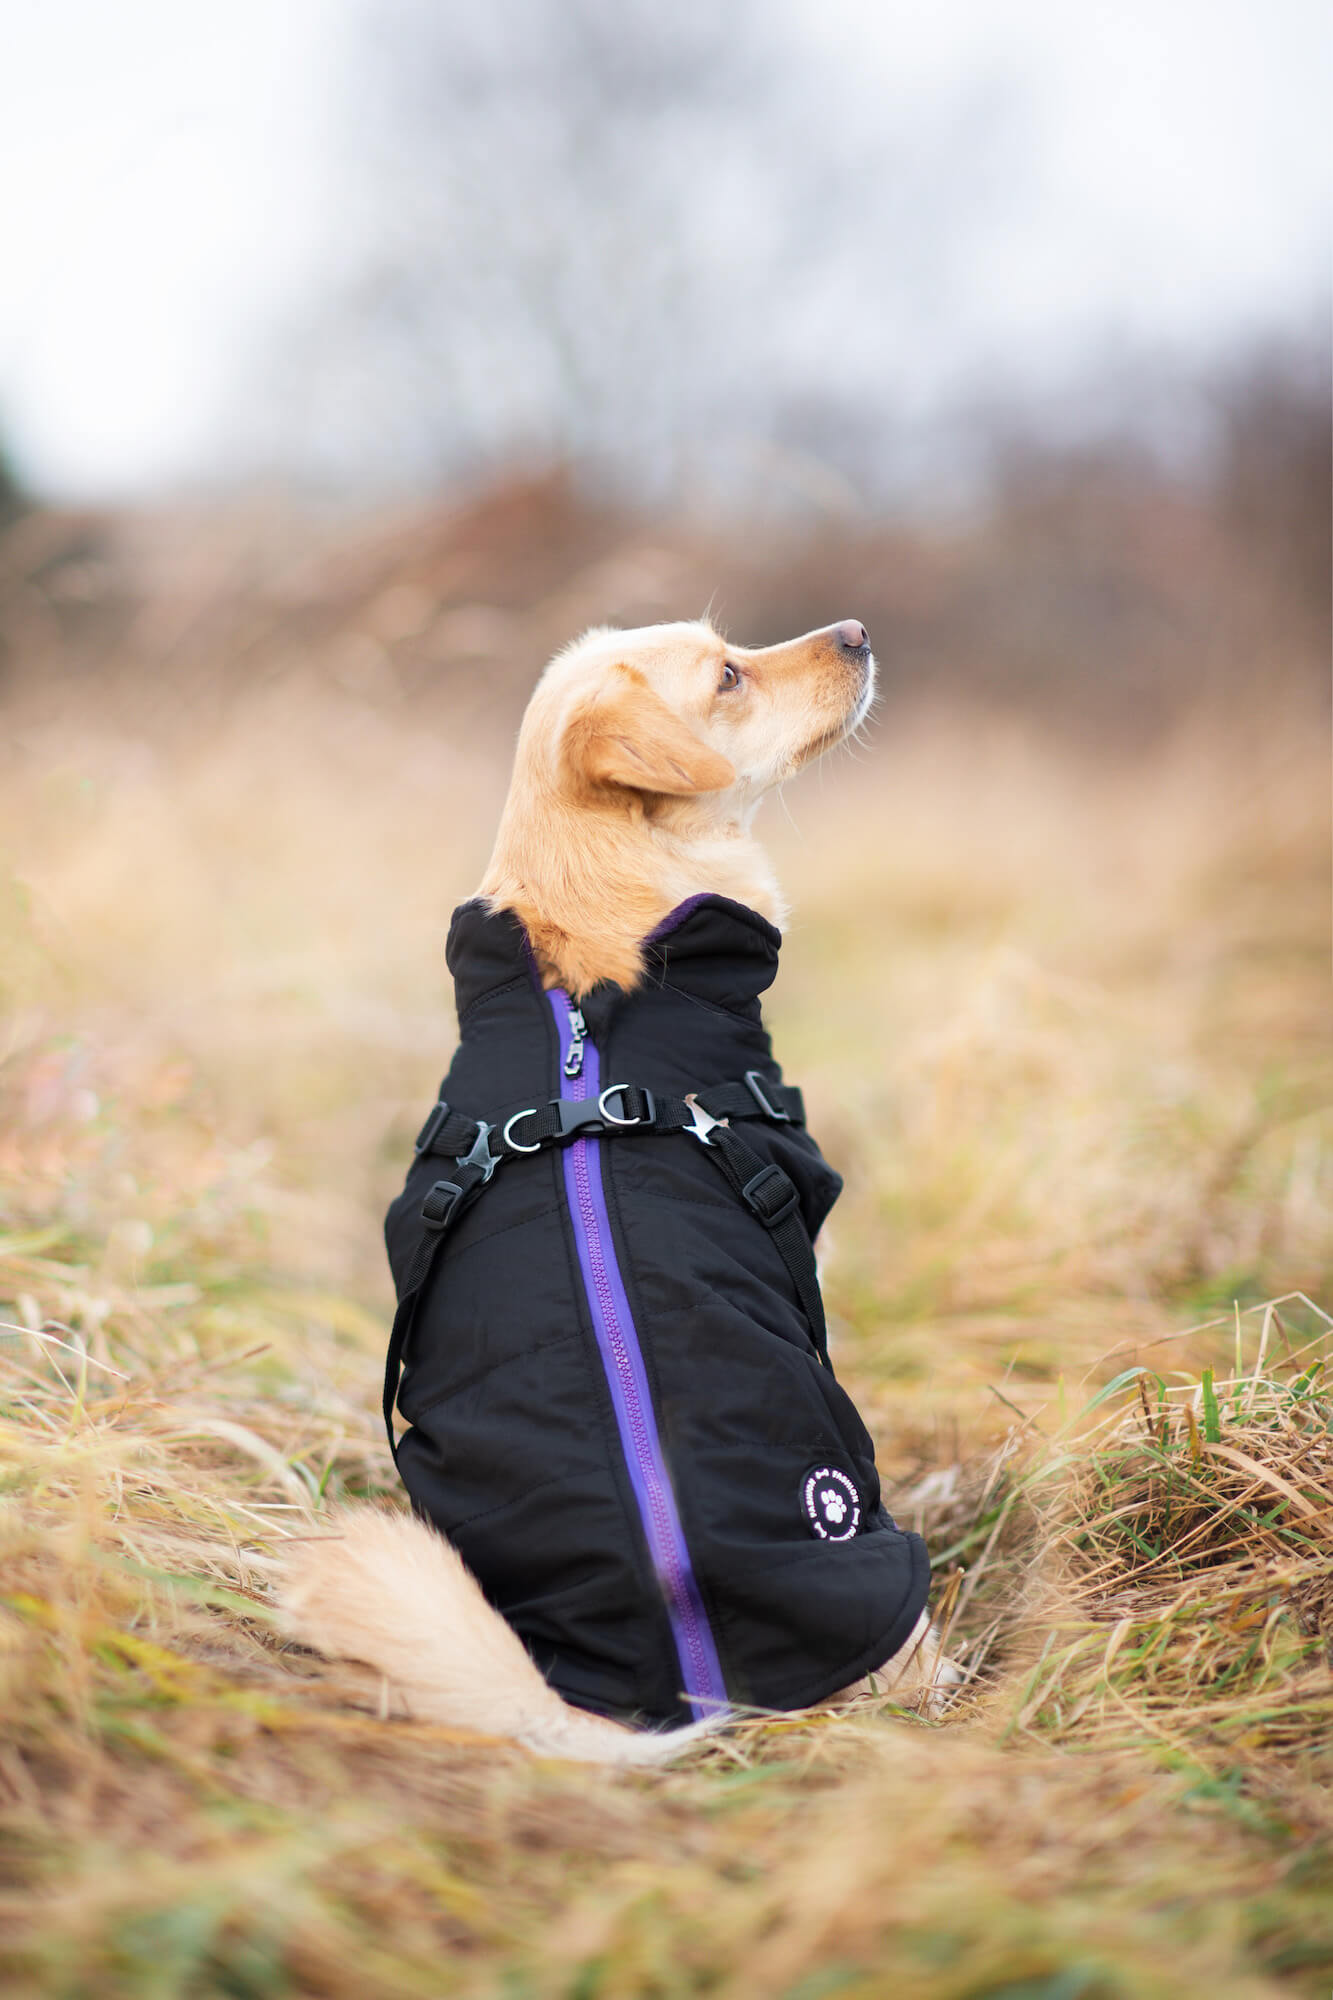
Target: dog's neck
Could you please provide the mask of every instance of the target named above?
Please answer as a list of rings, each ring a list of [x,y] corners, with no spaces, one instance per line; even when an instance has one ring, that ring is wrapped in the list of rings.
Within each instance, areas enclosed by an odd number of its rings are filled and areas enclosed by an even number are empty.
[[[747,905],[780,927],[786,912],[771,864],[748,827],[754,804],[720,820],[715,802],[634,800],[628,812],[623,799],[573,802],[548,783],[536,811],[530,788],[521,814],[508,800],[480,893],[493,907],[513,910],[526,927],[545,985],[563,987],[577,998],[605,979],[630,990],[642,976],[644,940],[672,911],[694,894],[715,893]]]

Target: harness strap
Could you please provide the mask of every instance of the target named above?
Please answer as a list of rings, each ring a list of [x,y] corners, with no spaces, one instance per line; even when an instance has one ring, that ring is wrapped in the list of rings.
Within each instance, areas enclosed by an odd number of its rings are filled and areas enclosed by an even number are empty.
[[[711,1130],[704,1142],[706,1150],[717,1163],[732,1188],[769,1233],[788,1270],[813,1334],[816,1352],[822,1364],[832,1372],[827,1343],[827,1327],[813,1246],[801,1215],[797,1188],[782,1168],[764,1160],[727,1125]]]
[[[716,1122],[755,1119],[804,1126],[804,1102],[799,1088],[773,1084],[751,1069],[741,1081],[718,1084],[682,1099],[662,1097],[636,1084],[610,1084],[594,1099],[575,1101],[558,1098],[536,1106],[520,1106],[497,1116],[493,1123],[468,1117],[441,1099],[434,1105],[414,1143],[417,1156],[448,1156],[483,1168],[579,1137],[630,1129],[664,1133],[700,1127],[694,1103]]]
[[[804,1126],[804,1103],[798,1088],[776,1085],[752,1070],[740,1081],[715,1085],[681,1099],[660,1097],[639,1085],[611,1084],[589,1101],[551,1100],[540,1106],[523,1106],[492,1123],[460,1114],[441,1099],[433,1108],[415,1142],[417,1156],[452,1155],[454,1174],[433,1184],[422,1202],[421,1219],[426,1229],[406,1277],[390,1333],[382,1399],[385,1428],[395,1463],[399,1452],[392,1425],[402,1359],[419,1299],[448,1233],[505,1160],[544,1151],[587,1135],[692,1133],[703,1144],[736,1193],[768,1231],[789,1272],[811,1329],[818,1358],[830,1369],[826,1325],[813,1248],[800,1213],[797,1187],[780,1167],[764,1161],[731,1127],[735,1121],[754,1119]]]

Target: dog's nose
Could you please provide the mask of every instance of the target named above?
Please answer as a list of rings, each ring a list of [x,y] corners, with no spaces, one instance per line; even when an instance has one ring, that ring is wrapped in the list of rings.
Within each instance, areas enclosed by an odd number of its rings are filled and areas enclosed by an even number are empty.
[[[841,645],[852,651],[859,651],[868,647],[868,635],[866,629],[858,620],[849,620],[839,623],[835,628],[835,634]]]

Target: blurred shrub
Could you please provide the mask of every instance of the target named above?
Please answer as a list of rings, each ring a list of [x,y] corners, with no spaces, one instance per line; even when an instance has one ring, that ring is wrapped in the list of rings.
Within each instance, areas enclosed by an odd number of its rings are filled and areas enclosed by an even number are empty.
[[[1171,474],[1131,447],[1075,452],[1008,447],[985,506],[945,524],[869,515],[843,502],[747,519],[640,512],[596,496],[563,470],[519,473],[478,493],[355,514],[286,507],[271,500],[117,513],[28,512],[0,531],[0,662],[9,690],[61,701],[95,683],[138,726],[199,725],[254,687],[297,678],[377,707],[445,701],[453,729],[510,728],[536,672],[557,646],[591,623],[636,624],[712,611],[740,642],[764,643],[853,614],[870,626],[889,703],[962,695],[1134,747],[1203,703],[1229,712],[1286,693],[1322,704],[1328,650],[1329,390],[1311,363],[1263,359],[1237,371],[1220,389],[1220,443],[1205,469]]]
[[[0,435],[0,529],[6,527],[24,511],[27,502],[18,474],[2,435]]]
[[[1222,450],[1216,485],[1220,509],[1233,536],[1261,559],[1263,569],[1291,611],[1308,615],[1323,640],[1329,615],[1330,551],[1333,546],[1333,389],[1322,353],[1268,353],[1254,357],[1225,381],[1222,391]]]

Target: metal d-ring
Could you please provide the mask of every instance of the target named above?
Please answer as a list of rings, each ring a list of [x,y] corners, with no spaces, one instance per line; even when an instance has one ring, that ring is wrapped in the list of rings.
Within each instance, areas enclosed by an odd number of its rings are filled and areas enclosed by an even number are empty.
[[[627,1093],[631,1087],[626,1083],[613,1083],[601,1091],[598,1098],[598,1112],[606,1124],[614,1127],[629,1128],[642,1124],[650,1120],[653,1114],[651,1110],[647,1113],[647,1117],[628,1118],[618,1116],[608,1110],[606,1101],[608,1097],[620,1093]]]
[[[529,1144],[518,1142],[512,1136],[512,1128],[516,1123],[525,1118],[536,1114],[536,1107],[529,1107],[511,1115],[504,1125],[502,1135],[505,1146],[512,1151],[521,1154],[530,1154],[541,1150],[540,1141]]]

